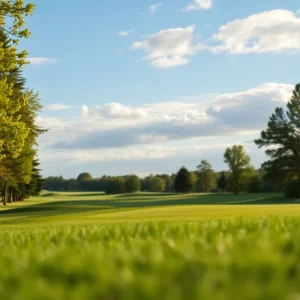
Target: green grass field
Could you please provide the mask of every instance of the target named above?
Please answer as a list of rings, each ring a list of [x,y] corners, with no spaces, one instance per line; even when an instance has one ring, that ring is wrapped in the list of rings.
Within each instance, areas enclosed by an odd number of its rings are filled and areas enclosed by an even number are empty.
[[[139,194],[108,196],[101,193],[48,193],[44,192],[40,197],[30,199],[23,202],[10,204],[6,207],[0,207],[0,224],[44,224],[48,225],[65,223],[70,224],[91,224],[109,222],[132,221],[165,220],[195,220],[207,218],[252,217],[263,217],[271,215],[289,216],[290,215],[300,215],[300,205],[293,200],[287,200],[280,194],[231,195],[202,195],[196,194],[182,195],[141,193]]]
[[[11,204],[5,208],[0,208],[0,299],[167,299],[300,299],[300,204],[292,200],[286,200],[280,194],[262,195],[199,195],[141,194],[114,196],[108,196],[98,193],[43,193],[40,197],[31,199],[24,202]]]

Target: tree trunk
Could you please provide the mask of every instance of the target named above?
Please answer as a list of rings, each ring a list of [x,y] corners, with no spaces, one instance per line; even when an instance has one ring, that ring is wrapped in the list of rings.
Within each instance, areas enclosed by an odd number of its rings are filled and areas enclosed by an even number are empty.
[[[4,192],[3,203],[4,207],[7,203],[8,190],[8,186],[7,183],[4,183]]]
[[[6,202],[11,203],[12,202],[11,193],[11,188],[8,188],[8,201]]]

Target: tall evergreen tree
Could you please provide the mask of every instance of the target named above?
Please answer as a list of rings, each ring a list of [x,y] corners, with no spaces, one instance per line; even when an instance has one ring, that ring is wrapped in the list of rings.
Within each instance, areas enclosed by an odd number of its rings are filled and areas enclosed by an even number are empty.
[[[175,179],[174,186],[176,192],[181,193],[189,193],[191,192],[193,188],[193,183],[189,172],[186,167],[182,167],[178,172]]]
[[[266,172],[266,178],[278,181],[293,177],[293,176],[300,177],[300,83],[295,88],[291,100],[288,102],[286,110],[278,107],[271,116],[266,130],[261,132],[261,137],[255,141],[259,148],[267,147],[266,154],[271,159],[263,164],[263,168]]]

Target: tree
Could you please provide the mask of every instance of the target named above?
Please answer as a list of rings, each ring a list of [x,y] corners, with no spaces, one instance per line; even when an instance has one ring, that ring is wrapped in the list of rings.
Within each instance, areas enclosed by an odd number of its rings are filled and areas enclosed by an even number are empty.
[[[202,160],[200,165],[198,167],[197,165],[198,173],[198,187],[199,191],[206,193],[210,192],[215,186],[216,184],[215,174],[210,163],[205,160]]]
[[[227,184],[226,175],[225,177],[225,172],[222,172],[217,184],[218,188],[224,192],[225,192]]]
[[[87,182],[91,180],[92,180],[92,178],[91,174],[84,172],[86,173],[81,173],[77,178],[77,185],[79,189],[79,190],[84,191],[88,190],[87,186]]]
[[[31,15],[34,9],[34,5],[31,2],[26,5],[24,0],[2,0],[0,3],[0,58],[1,56],[0,65],[0,72],[3,77],[7,76],[7,72],[10,72],[14,70],[20,70],[22,66],[28,63],[27,59],[27,55],[28,55],[26,50],[18,51],[17,46],[21,38],[28,38],[30,35],[29,29],[25,27],[25,17]],[[7,78],[1,78],[1,93],[3,88],[3,85],[7,84]],[[12,40],[8,40],[7,35],[13,38]],[[11,85],[7,87],[11,89]]]
[[[263,186],[262,179],[258,172],[254,170],[249,174],[248,180],[248,184],[247,191],[250,193],[260,193],[262,190]]]
[[[77,181],[80,182],[91,180],[92,180],[92,177],[90,173],[82,173],[77,177]]]
[[[14,201],[14,199],[22,200],[31,195],[30,191],[35,193],[33,189],[28,188],[32,180],[34,180],[33,175],[38,176],[34,171],[34,160],[37,152],[36,148],[38,136],[46,131],[36,125],[36,120],[38,113],[41,109],[40,100],[37,94],[32,91],[25,88],[26,81],[22,75],[21,67],[23,64],[18,53],[13,50],[15,41],[10,40],[2,28],[0,31],[0,49],[2,53],[10,52],[11,57],[4,57],[0,63],[0,148],[1,172],[0,177],[3,182],[3,203]],[[0,3],[0,13],[3,3],[4,1]],[[16,11],[16,15],[21,11]],[[15,54],[15,60],[12,59]]]
[[[188,193],[192,191],[193,187],[193,183],[192,183],[189,171],[184,167],[182,167],[178,172],[175,179],[174,187],[176,192],[183,193]]]
[[[227,149],[224,155],[224,162],[227,163],[231,171],[231,179],[235,193],[238,194],[241,192],[242,185],[244,176],[251,168],[250,162],[250,158],[245,152],[243,146],[239,145],[239,146],[236,145],[231,148]]]
[[[196,192],[197,190],[197,184],[198,178],[196,174],[194,173],[196,172],[190,172],[190,181],[192,185],[191,193],[192,192]]]
[[[125,179],[120,177],[115,177],[117,178],[110,178],[106,180],[105,188],[105,192],[108,194],[120,194],[125,193]]]
[[[165,180],[164,180],[161,178],[157,176],[153,178],[152,179],[150,184],[151,190],[152,192],[156,192],[158,193],[165,192],[166,188],[166,184]]]
[[[125,184],[126,188],[126,192],[128,193],[132,193],[139,192],[141,189],[141,182],[140,178],[135,175],[130,175],[126,180]]]
[[[261,132],[261,137],[254,141],[259,148],[267,147],[266,154],[271,159],[263,164],[263,168],[266,173],[266,179],[270,179],[274,182],[280,182],[287,181],[290,179],[294,181],[300,178],[300,83],[295,88],[291,99],[287,104],[286,112],[284,109],[277,107],[269,120],[266,130]]]

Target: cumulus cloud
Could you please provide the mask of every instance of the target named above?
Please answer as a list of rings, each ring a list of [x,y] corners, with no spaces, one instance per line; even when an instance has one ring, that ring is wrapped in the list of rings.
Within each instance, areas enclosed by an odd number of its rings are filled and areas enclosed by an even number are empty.
[[[53,64],[57,62],[57,59],[42,57],[31,57],[27,59],[30,64],[33,65],[42,65]]]
[[[212,8],[213,4],[213,0],[193,0],[193,3],[190,4],[186,6],[185,11],[198,10],[208,10]]]
[[[208,145],[203,145],[195,146],[191,145],[179,147],[174,146],[170,146],[152,145],[144,147],[137,147],[129,151],[127,148],[119,149],[111,149],[111,151],[107,151],[106,149],[74,150],[68,151],[62,151],[54,153],[45,153],[41,155],[40,159],[43,161],[48,161],[60,159],[63,160],[68,160],[72,163],[79,163],[99,162],[112,161],[141,160],[158,159],[162,159],[179,156],[180,155],[193,155],[197,154],[199,155],[204,152],[219,149],[223,150],[227,147],[231,146],[231,144],[225,143],[218,143],[220,144]]]
[[[211,37],[216,41],[222,44],[209,48],[214,52],[227,52],[231,54],[261,53],[274,52],[279,52],[293,50],[300,51],[300,41],[299,37],[300,27],[300,18],[296,16],[296,14],[287,10],[274,10],[263,12],[249,16],[248,18],[235,20],[228,23],[220,27],[218,32]]]
[[[294,87],[292,85],[275,83],[267,83],[248,90],[230,94],[212,95],[205,100],[201,97],[190,102],[169,102],[145,105],[138,108],[127,107],[114,103],[94,108],[83,107],[83,113],[90,122],[77,124],[67,127],[67,132],[73,128],[75,134],[67,139],[62,139],[50,147],[57,149],[82,149],[115,148],[137,145],[149,145],[171,141],[181,141],[193,138],[220,136],[231,136],[240,135],[251,132],[257,132],[265,128],[270,115],[277,106],[283,106],[290,98]],[[55,138],[56,142],[63,130],[61,130]]]
[[[143,41],[136,42],[132,45],[132,49],[136,50],[137,49],[143,50],[147,53],[146,60],[150,60],[153,66],[160,68],[167,68],[184,65],[188,63],[189,61],[187,57],[194,54],[201,49],[203,46],[195,43],[194,26],[190,26],[185,28],[173,28],[165,30],[160,31],[152,35],[147,36]]]
[[[162,7],[163,3],[161,2],[154,4],[150,6],[149,7],[149,13],[152,14],[156,13],[158,9]]]
[[[92,118],[96,117],[108,119],[118,119],[147,118],[147,113],[145,109],[141,108],[135,108],[127,107],[121,104],[113,102],[114,103],[109,103],[102,106],[97,106],[91,109],[90,109],[86,106],[82,106],[82,113],[85,118]]]
[[[195,26],[190,26],[183,28],[172,28],[160,31],[154,34],[147,36],[141,41],[136,42],[132,44],[131,49],[136,50],[143,50],[146,54],[144,59],[149,60],[154,67],[161,68],[168,68],[185,65],[189,63],[189,57],[202,50],[206,50],[215,53],[243,54],[254,53],[284,52],[289,51],[300,51],[300,41],[299,37],[300,27],[300,17],[295,13],[290,10],[279,10],[266,11],[252,15],[244,19],[238,19],[227,23],[221,26],[215,34],[205,42],[198,43],[196,40]],[[189,10],[200,6],[200,1],[189,6]],[[201,4],[208,9],[210,1],[204,2]]]
[[[58,111],[67,110],[73,107],[71,106],[70,106],[63,104],[53,104],[45,106],[45,108],[43,109],[50,111]]]
[[[46,129],[50,129],[51,128],[53,130],[57,129],[61,129],[65,127],[65,124],[63,122],[56,118],[47,118],[39,116],[38,116],[36,120],[36,124],[41,127]]]

